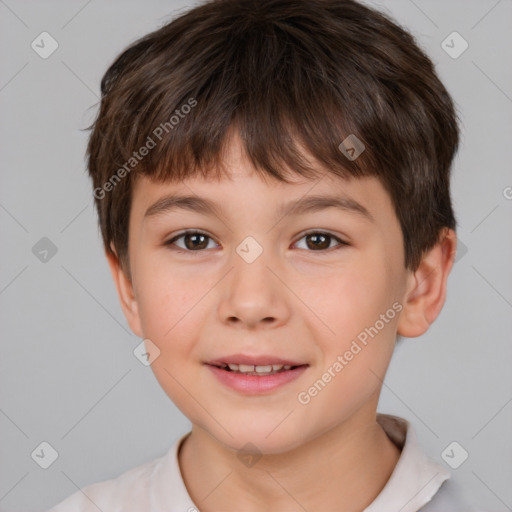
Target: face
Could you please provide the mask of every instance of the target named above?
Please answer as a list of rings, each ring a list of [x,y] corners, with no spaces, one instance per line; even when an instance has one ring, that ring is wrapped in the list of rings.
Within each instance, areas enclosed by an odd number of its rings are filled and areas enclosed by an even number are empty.
[[[250,440],[262,453],[279,453],[296,447],[341,424],[357,412],[376,406],[370,399],[377,396],[394,348],[402,301],[407,293],[409,272],[405,270],[402,233],[389,196],[375,177],[346,180],[326,174],[314,181],[297,176],[291,184],[266,180],[256,174],[236,138],[225,161],[230,178],[207,181],[199,177],[177,184],[161,184],[141,177],[135,185],[129,229],[129,252],[132,281],[126,283],[124,310],[133,331],[159,348],[160,353],[151,366],[164,391],[191,422],[209,433],[222,444],[237,450]],[[246,375],[219,368],[225,362],[255,363],[264,374],[275,370],[267,365],[276,364],[277,373],[266,375]],[[213,202],[214,212],[193,203],[171,201],[170,196],[191,196]],[[311,201],[314,196],[339,200],[337,207]],[[310,201],[292,211],[290,206],[299,201]],[[293,368],[278,370],[283,361]]]

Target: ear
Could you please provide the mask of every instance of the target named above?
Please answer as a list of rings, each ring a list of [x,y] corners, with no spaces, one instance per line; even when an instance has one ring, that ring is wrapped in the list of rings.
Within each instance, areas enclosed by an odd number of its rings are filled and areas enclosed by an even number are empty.
[[[417,270],[410,274],[408,281],[408,290],[403,304],[404,306],[398,324],[398,334],[407,337],[416,337],[425,333],[438,316],[445,302],[448,276],[454,263],[456,251],[456,235],[454,230],[445,228],[440,235],[438,242],[431,250],[425,253]]]
[[[134,291],[131,279],[126,276],[112,243],[111,248],[114,254],[111,254],[108,250],[105,251],[107,259],[116,288],[123,312],[131,329],[137,337],[143,338],[137,300]]]

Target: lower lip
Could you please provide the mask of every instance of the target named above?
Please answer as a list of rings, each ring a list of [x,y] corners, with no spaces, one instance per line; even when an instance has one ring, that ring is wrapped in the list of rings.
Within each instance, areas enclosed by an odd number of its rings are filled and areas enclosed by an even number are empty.
[[[227,371],[212,365],[207,365],[220,382],[234,390],[244,394],[263,394],[276,389],[283,385],[296,379],[307,369],[307,365],[301,366],[294,369],[282,371],[271,375],[265,375],[261,376],[253,375],[246,375],[239,373]]]

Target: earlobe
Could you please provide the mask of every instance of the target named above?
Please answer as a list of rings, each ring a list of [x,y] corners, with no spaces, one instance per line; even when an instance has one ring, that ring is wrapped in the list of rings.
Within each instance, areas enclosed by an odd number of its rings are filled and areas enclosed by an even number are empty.
[[[143,338],[137,300],[135,295],[133,286],[131,280],[126,276],[115,250],[111,244],[113,255],[110,251],[105,251],[107,259],[116,288],[123,312],[131,329],[137,337]]]
[[[440,235],[438,243],[424,255],[420,264],[414,273],[410,274],[407,292],[404,300],[403,307],[398,325],[398,334],[407,337],[416,337],[425,333],[438,316],[445,302],[448,277],[454,263],[456,247],[456,233],[451,229],[445,228]]]

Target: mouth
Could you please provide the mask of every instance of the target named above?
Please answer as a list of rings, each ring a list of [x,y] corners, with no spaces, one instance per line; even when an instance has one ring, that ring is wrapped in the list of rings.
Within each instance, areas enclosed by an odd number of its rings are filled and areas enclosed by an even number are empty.
[[[267,394],[299,378],[309,366],[309,364],[300,362],[282,359],[272,356],[249,356],[240,354],[230,355],[205,363],[220,383],[237,392],[247,395]]]

